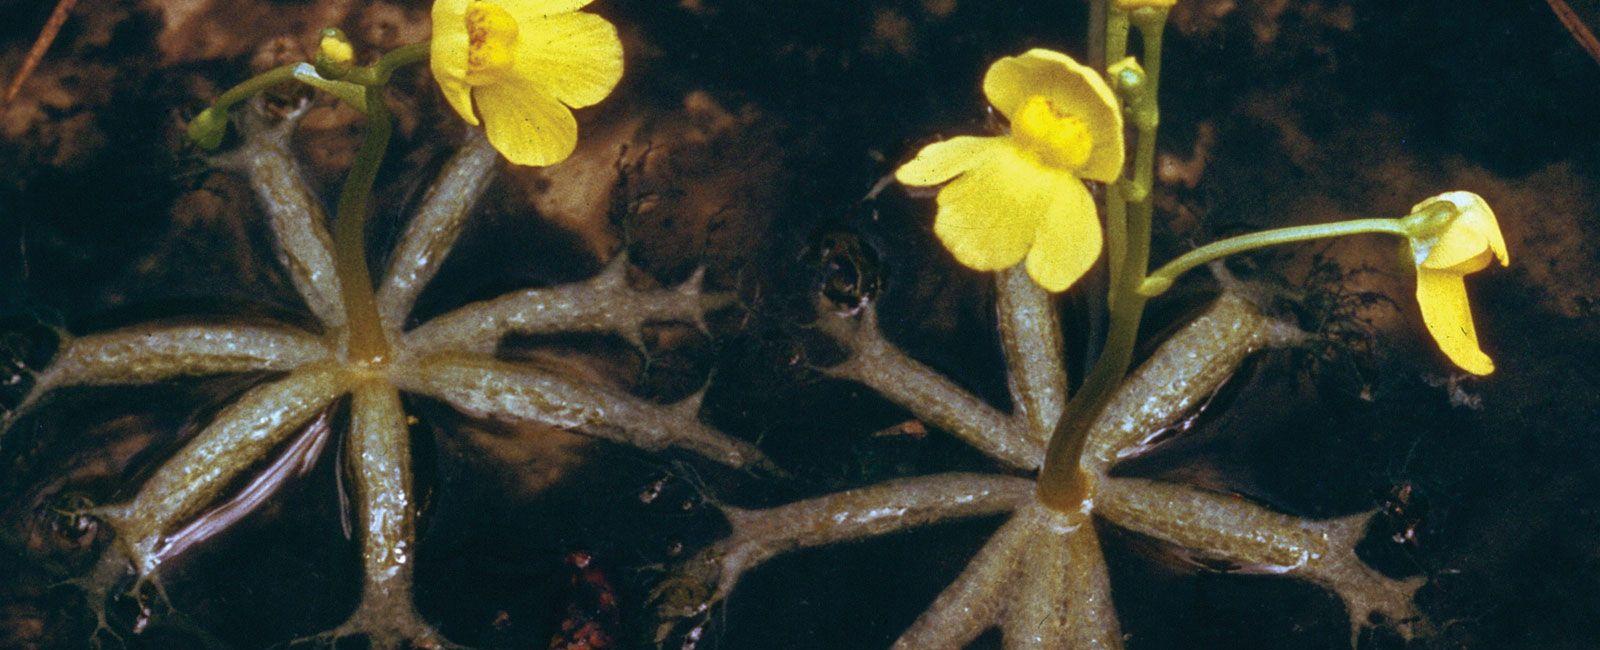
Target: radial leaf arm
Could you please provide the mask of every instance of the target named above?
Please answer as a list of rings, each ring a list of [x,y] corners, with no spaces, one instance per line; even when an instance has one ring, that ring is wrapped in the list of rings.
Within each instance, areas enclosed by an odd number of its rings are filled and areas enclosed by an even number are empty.
[[[729,596],[744,573],[779,555],[802,549],[861,540],[950,520],[1006,513],[1018,508],[1033,496],[1032,481],[1000,475],[953,473],[893,480],[761,510],[724,507],[733,534],[700,552],[686,563],[680,582],[715,586],[712,595],[698,606],[719,601]]]
[[[246,471],[343,393],[346,387],[343,373],[331,362],[305,366],[282,379],[252,389],[218,415],[215,420],[154,472],[131,501],[92,511],[107,520],[117,532],[117,548],[129,558],[140,576],[150,576],[169,555],[163,552],[164,535],[222,497],[224,492],[242,472]]]
[[[825,314],[819,322],[825,332],[849,347],[849,356],[842,363],[822,369],[829,376],[853,381],[866,385],[927,423],[956,436],[991,457],[1023,470],[1036,470],[1043,461],[1044,442],[1034,435],[1027,423],[1011,418],[958,386],[934,370],[906,355],[883,337],[878,327],[874,308],[868,304],[858,322],[833,314]]]
[[[425,196],[414,218],[407,226],[390,258],[389,266],[380,284],[376,299],[382,324],[390,333],[402,331],[418,296],[435,275],[458,238],[467,219],[494,178],[498,167],[499,156],[479,129],[468,129],[467,141],[447,163]]]
[[[411,483],[410,437],[398,392],[386,382],[367,381],[355,387],[351,404],[351,425],[346,456],[353,483],[364,583],[361,599],[350,619],[327,636],[368,635],[374,647],[400,647],[407,642],[442,642],[438,633],[421,619],[412,601],[413,568],[416,556],[415,539],[416,506]]]
[[[1061,514],[1032,501],[1020,509],[982,548],[955,582],[945,589],[894,645],[897,649],[964,648],[984,630],[999,626],[1005,648],[1121,648],[1119,626],[1111,603],[1109,579],[1094,527],[1085,513]]]
[[[1109,649],[1122,647],[1119,621],[1112,601],[1109,574],[1094,525],[1085,518],[1070,517],[1036,504],[1018,516],[1027,518],[1026,557],[1001,622],[1004,646],[1009,649]]]
[[[1022,418],[1040,445],[1045,444],[1054,430],[1067,398],[1067,378],[1063,360],[1063,343],[1058,314],[1048,292],[1036,284],[1020,265],[997,274],[997,318],[1008,371],[1008,384],[1013,402],[1014,417]]]
[[[444,354],[428,357],[395,372],[395,379],[402,389],[440,399],[469,416],[512,422],[528,422],[567,429],[648,451],[659,451],[673,446],[731,467],[772,469],[764,455],[754,446],[713,429],[699,420],[700,396],[670,405],[656,404],[615,389],[573,381],[558,374],[524,364],[515,364],[480,355]]]
[[[1128,478],[1103,479],[1095,496],[1096,512],[1114,524],[1204,554],[1210,558],[1224,560],[1262,572],[1280,572],[1297,570],[1326,555],[1330,544],[1329,531],[1324,524],[1272,511],[1243,498],[1155,480]]]
[[[1374,570],[1358,559],[1353,549],[1363,536],[1370,513],[1322,521],[1307,520],[1276,512],[1245,499],[1191,487],[1145,479],[1117,478],[1104,480],[1095,496],[1096,512],[1115,525],[1170,543],[1208,559],[1224,561],[1242,571],[1295,575],[1317,583],[1339,594],[1350,610],[1353,635],[1373,613],[1403,624],[1402,631],[1409,633],[1419,616],[1411,598],[1423,579],[1392,579]]]
[[[18,415],[28,410],[51,391],[65,387],[78,386],[151,384],[177,377],[246,372],[287,370],[330,358],[321,339],[303,331],[287,327],[223,325],[145,325],[66,340],[53,362],[39,375],[35,384],[16,411]]]
[[[1119,452],[1138,445],[1176,421],[1219,389],[1248,356],[1259,349],[1296,342],[1305,336],[1299,330],[1263,315],[1243,297],[1226,292],[1198,317],[1165,341],[1145,363],[1127,378],[1089,431],[1081,465],[1096,472],[1104,472],[1117,458]]]
[[[1026,518],[1019,514],[1008,520],[983,546],[953,583],[946,587],[927,608],[897,640],[893,647],[898,650],[944,649],[957,650],[964,648],[986,630],[999,624],[1015,583],[1028,556],[1025,546],[1030,537]]]
[[[447,351],[489,354],[506,334],[614,333],[642,347],[641,329],[649,322],[686,322],[704,329],[703,314],[732,302],[726,294],[706,295],[701,292],[703,274],[697,273],[676,288],[640,291],[629,287],[626,280],[627,256],[618,254],[599,275],[590,280],[547,288],[524,290],[468,305],[426,322],[405,336],[405,345],[415,356]]]
[[[344,330],[348,321],[341,295],[341,282],[336,271],[332,239],[327,229],[328,219],[322,203],[305,179],[291,151],[291,136],[305,106],[273,126],[269,125],[257,100],[240,117],[240,131],[245,137],[242,147],[212,159],[215,166],[244,174],[266,214],[269,226],[274,236],[274,249],[278,259],[287,272],[293,285],[315,317],[331,331]]]

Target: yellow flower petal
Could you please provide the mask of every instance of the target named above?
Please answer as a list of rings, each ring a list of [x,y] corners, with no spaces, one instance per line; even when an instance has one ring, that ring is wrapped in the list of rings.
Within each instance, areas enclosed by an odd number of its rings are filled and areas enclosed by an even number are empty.
[[[622,45],[615,27],[602,17],[590,13],[576,12],[544,16],[526,16],[513,10],[521,29],[514,65],[515,74],[571,107],[580,108],[598,103],[612,91],[622,77],[624,62]],[[524,4],[561,4],[552,2],[529,2]]]
[[[1084,168],[1094,148],[1094,139],[1086,122],[1069,113],[1064,113],[1047,98],[1037,95],[1029,98],[1015,114],[1010,124],[1010,139],[1021,149],[1025,150],[1046,166],[1076,174]]]
[[[1418,267],[1417,296],[1425,324],[1441,349],[1451,361],[1468,372],[1479,375],[1488,375],[1495,369],[1492,360],[1480,349],[1468,302],[1463,276],[1455,273]]]
[[[1434,242],[1421,266],[1438,270],[1457,270],[1463,273],[1479,270],[1485,266],[1490,253],[1488,239],[1482,232],[1466,227],[1452,226],[1443,232]],[[1458,268],[1464,263],[1472,263],[1476,268]]]
[[[430,48],[430,67],[447,101],[458,114],[470,124],[476,125],[480,122],[474,112],[469,87],[465,80],[468,69],[469,43],[465,20],[465,15],[469,0],[436,0],[432,6],[431,13],[433,30]]]
[[[430,49],[430,68],[448,103],[469,124],[478,126],[479,120],[474,112],[470,85],[465,81],[468,65],[468,36],[464,28],[457,30],[445,30],[443,34],[439,33],[438,7],[446,2],[442,1],[435,4],[435,34],[432,38]],[[458,18],[457,24],[464,22]]]
[[[958,136],[949,140],[930,144],[922,148],[913,159],[896,170],[895,176],[900,183],[913,186],[931,186],[943,183],[982,164],[1001,142],[1003,138],[991,137]]]
[[[537,88],[513,81],[477,87],[473,93],[482,114],[489,142],[510,162],[521,165],[548,166],[564,160],[575,148],[577,137],[577,124],[570,110]]]
[[[499,82],[504,80],[512,66],[519,47],[520,24],[505,8],[491,1],[473,0],[467,6],[465,21],[469,44],[466,79],[467,83],[475,87]]]
[[[464,20],[470,0],[435,0],[431,7],[432,29],[432,36],[436,39],[441,36],[466,35],[466,28]]]
[[[1066,290],[1087,272],[1099,258],[1103,244],[1100,224],[1094,199],[1082,181],[1064,174],[1054,191],[1055,198],[1039,225],[1036,239],[1026,258],[1026,269],[1035,282],[1048,291],[1057,292]]]
[[[1034,242],[1040,220],[1050,207],[1052,183],[1048,173],[1008,150],[1003,150],[992,155],[982,164],[959,176],[939,192],[934,232],[960,263],[975,270],[992,271],[1008,268],[1022,260]]]
[[[1092,139],[1093,146],[1086,162],[1076,173],[1081,177],[1109,183],[1120,176],[1124,162],[1123,120],[1116,96],[1099,73],[1058,52],[1044,49],[1033,49],[1019,56],[1001,58],[990,67],[983,82],[984,93],[992,105],[1010,120],[1014,120],[1016,114],[1031,97],[1041,96],[1049,100],[1058,109],[1083,121]]]

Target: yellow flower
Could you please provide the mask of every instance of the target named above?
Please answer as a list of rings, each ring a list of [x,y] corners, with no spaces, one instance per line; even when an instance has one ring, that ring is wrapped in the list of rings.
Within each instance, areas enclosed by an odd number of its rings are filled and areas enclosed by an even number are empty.
[[[1176,0],[1115,0],[1115,4],[1117,8],[1130,11],[1135,9],[1146,8],[1171,8],[1176,4]]]
[[[431,69],[451,106],[469,123],[477,126],[481,114],[490,143],[514,164],[545,166],[557,163],[569,156],[577,143],[577,123],[570,109],[591,106],[606,97],[620,80],[623,69],[623,50],[615,27],[598,15],[577,11],[592,0],[437,0],[432,7],[433,31],[431,50]]]
[[[1484,269],[1497,257],[1503,266],[1509,264],[1509,255],[1494,214],[1483,198],[1470,192],[1456,191],[1426,199],[1413,208],[1412,215],[1402,221],[1409,233],[1412,253],[1417,270],[1417,297],[1426,326],[1448,358],[1466,371],[1480,376],[1494,371],[1493,361],[1480,349],[1465,290],[1464,275]]]
[[[982,85],[989,102],[1010,121],[1010,133],[993,137],[962,136],[929,145],[896,171],[896,179],[909,186],[933,186],[949,181],[938,193],[934,232],[960,263],[982,272],[1007,268],[1026,258],[1026,269],[1036,282],[1050,291],[1063,291],[1074,283],[1097,261],[1103,245],[1096,205],[1082,179],[1111,183],[1120,176],[1124,162],[1123,120],[1114,94],[1098,73],[1061,53],[1036,48],[1019,56],[1000,59],[989,68]]]

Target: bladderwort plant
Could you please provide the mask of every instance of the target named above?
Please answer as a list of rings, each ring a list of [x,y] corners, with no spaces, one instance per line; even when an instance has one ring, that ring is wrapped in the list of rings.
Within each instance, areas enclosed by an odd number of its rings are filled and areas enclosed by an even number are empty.
[[[1174,0],[1091,0],[1090,58],[1109,65],[1089,67],[1062,53],[1037,49],[993,63],[983,80],[984,94],[1008,124],[999,135],[958,137],[926,146],[895,173],[904,186],[938,188],[934,233],[960,264],[995,276],[997,319],[1013,409],[1004,413],[902,352],[881,335],[870,299],[847,310],[822,302],[818,326],[848,349],[848,358],[824,372],[865,386],[1011,469],[1005,474],[962,473],[902,478],[765,509],[722,507],[732,534],[695,554],[656,590],[658,611],[667,621],[702,618],[733,594],[743,573],[785,552],[864,539],[958,518],[1005,515],[1008,519],[894,644],[896,648],[959,648],[997,627],[1007,648],[1077,649],[1122,647],[1123,639],[1095,521],[1138,533],[1241,571],[1293,576],[1337,593],[1347,608],[1352,646],[1367,623],[1394,625],[1408,639],[1427,628],[1412,599],[1426,578],[1392,579],[1363,563],[1355,554],[1372,512],[1318,521],[1283,514],[1241,497],[1178,484],[1111,474],[1119,460],[1158,447],[1162,433],[1208,399],[1254,351],[1304,342],[1308,334],[1264,314],[1241,285],[1225,280],[1221,298],[1159,346],[1141,366],[1131,370],[1143,310],[1187,272],[1228,256],[1273,245],[1360,234],[1381,234],[1404,239],[1417,274],[1416,296],[1427,327],[1449,360],[1471,373],[1489,374],[1494,365],[1479,348],[1462,278],[1509,256],[1491,209],[1474,193],[1450,192],[1421,201],[1406,215],[1284,228],[1236,236],[1199,247],[1151,270],[1152,199],[1164,25]],[[1109,273],[1109,330],[1081,387],[1069,396],[1058,314],[1050,293],[1070,288],[1099,260],[1103,249]],[[1143,51],[1127,56],[1134,31]],[[1101,210],[1087,182],[1102,188]]]
[[[1307,335],[1266,315],[1235,285],[1131,369],[1143,309],[1188,271],[1233,254],[1284,243],[1373,232],[1403,238],[1417,272],[1417,297],[1429,330],[1449,360],[1478,375],[1494,368],[1477,344],[1462,278],[1508,256],[1493,214],[1477,195],[1453,191],[1422,201],[1408,215],[1264,231],[1207,244],[1151,270],[1152,197],[1163,26],[1173,0],[1092,0],[1090,67],[1056,51],[1036,50],[995,62],[982,82],[986,96],[1009,125],[1002,135],[956,138],[926,147],[895,174],[907,186],[938,188],[934,232],[960,264],[996,275],[998,320],[1014,409],[1003,413],[910,357],[882,337],[871,302],[851,312],[824,309],[819,326],[850,352],[829,374],[865,385],[1009,468],[1009,473],[913,476],[757,511],[722,505],[733,533],[685,561],[656,591],[661,615],[700,618],[733,592],[744,572],[784,552],[866,538],[958,518],[1003,514],[1009,519],[895,644],[907,648],[959,647],[997,626],[1008,648],[1115,648],[1123,643],[1095,519],[1247,570],[1296,576],[1334,591],[1349,609],[1352,640],[1369,620],[1395,624],[1408,636],[1425,627],[1412,599],[1423,578],[1394,580],[1365,565],[1354,553],[1371,513],[1326,520],[1294,518],[1231,494],[1109,473],[1120,458],[1151,446],[1157,435],[1215,392],[1247,357],[1266,347],[1294,345]],[[277,377],[244,393],[144,480],[127,501],[85,509],[111,526],[116,538],[83,584],[100,616],[112,590],[159,591],[163,566],[193,545],[190,527],[233,517],[227,489],[295,442],[294,434],[348,394],[351,412],[345,437],[365,580],[361,601],[343,625],[317,638],[364,635],[374,647],[450,646],[416,611],[411,592],[416,511],[402,392],[432,397],[469,416],[561,427],[650,451],[676,447],[737,469],[771,469],[760,450],[698,421],[698,398],[666,406],[494,354],[507,335],[601,331],[636,341],[645,322],[695,323],[730,299],[701,292],[698,276],[673,289],[631,288],[622,255],[589,282],[517,291],[415,324],[412,306],[441,266],[503,157],[514,164],[553,165],[574,150],[578,128],[570,109],[598,103],[612,91],[624,69],[615,27],[582,9],[590,0],[440,0],[433,5],[433,37],[362,65],[342,33],[326,32],[315,61],[276,68],[230,89],[189,123],[189,137],[202,148],[218,149],[236,124],[239,144],[213,161],[247,177],[268,218],[276,254],[318,327],[255,323],[151,324],[68,339],[2,430],[45,405],[51,392],[75,386],[151,384],[183,376],[270,372]],[[426,59],[450,106],[474,129],[426,194],[376,281],[367,266],[365,221],[391,129],[384,95],[394,71]],[[285,82],[309,84],[364,113],[367,127],[330,221],[303,177],[288,145],[299,111],[274,121],[254,97]],[[1091,371],[1070,395],[1053,294],[1076,284],[1104,252],[1109,273],[1109,329]],[[1134,30],[1143,52],[1126,56]]]
[[[106,630],[106,600],[133,578],[130,593],[141,599],[161,592],[162,567],[196,542],[193,527],[217,527],[239,517],[228,489],[264,460],[307,452],[293,437],[345,396],[351,397],[344,455],[352,481],[364,579],[361,601],[345,623],[315,640],[364,635],[373,648],[452,645],[418,614],[411,597],[417,502],[413,494],[409,427],[401,392],[432,397],[471,417],[554,426],[646,450],[678,448],[732,468],[758,470],[769,466],[759,449],[699,422],[700,396],[665,406],[533,365],[495,357],[496,345],[509,334],[612,333],[640,345],[645,323],[674,322],[704,326],[703,315],[731,302],[728,296],[702,293],[700,272],[675,288],[640,290],[629,285],[627,257],[618,254],[593,280],[521,291],[470,304],[422,323],[411,322],[416,298],[437,273],[504,157],[514,164],[550,165],[574,150],[578,129],[571,109],[600,102],[623,75],[623,48],[612,24],[581,10],[588,0],[441,0],[433,5],[432,41],[399,48],[361,66],[352,45],[338,30],[325,31],[315,61],[274,68],[223,93],[188,125],[189,138],[204,149],[218,148],[237,124],[239,146],[213,157],[213,165],[244,175],[266,213],[277,258],[318,326],[312,331],[285,324],[149,324],[68,339],[0,431],[39,407],[52,391],[77,386],[154,384],[179,377],[268,372],[277,377],[244,393],[150,475],[127,501],[82,510],[108,524],[116,537],[90,575],[78,580]],[[471,130],[418,206],[375,286],[366,261],[369,202],[392,129],[384,95],[394,71],[425,60],[455,111],[484,131]],[[303,83],[328,93],[365,114],[364,138],[338,197],[332,226],[291,152],[290,137],[306,104],[275,121],[256,96],[286,83]]]

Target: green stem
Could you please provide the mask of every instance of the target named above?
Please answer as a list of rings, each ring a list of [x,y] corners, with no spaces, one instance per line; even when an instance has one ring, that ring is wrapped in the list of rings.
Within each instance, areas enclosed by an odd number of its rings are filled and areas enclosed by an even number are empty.
[[[1215,242],[1193,250],[1167,263],[1146,278],[1138,287],[1139,295],[1153,298],[1168,289],[1178,277],[1197,267],[1225,257],[1269,246],[1364,233],[1381,233],[1408,236],[1400,220],[1376,218],[1281,228],[1237,236]]]
[[[351,329],[348,346],[350,358],[380,364],[389,354],[389,342],[381,326],[366,255],[365,225],[370,211],[369,205],[376,177],[386,152],[392,129],[391,119],[383,97],[384,89],[395,71],[404,66],[426,60],[430,52],[430,43],[425,41],[398,48],[387,53],[372,65],[352,70],[340,80],[365,85],[365,103],[367,107],[367,130],[361,147],[340,194],[334,232],[337,271],[340,279]]]
[[[1039,495],[1042,502],[1061,512],[1076,512],[1092,489],[1088,478],[1080,469],[1079,460],[1083,453],[1090,424],[1109,401],[1131,364],[1146,298],[1133,290],[1148,265],[1150,222],[1148,209],[1140,218],[1139,204],[1134,204],[1128,224],[1126,240],[1130,244],[1122,275],[1113,279],[1108,335],[1102,350],[1079,391],[1066,406],[1047,448],[1046,459],[1039,477]],[[1126,201],[1121,182],[1108,193],[1108,205]]]
[[[1114,310],[1117,301],[1120,297],[1118,289],[1129,250],[1129,241],[1127,209],[1127,202],[1119,183],[1107,188],[1106,195],[1106,244],[1108,260],[1108,276],[1109,280],[1108,307]]]
[[[1161,43],[1166,16],[1165,10],[1140,9],[1132,14],[1112,8],[1107,15],[1106,61],[1116,63],[1126,55],[1129,24],[1140,29],[1146,75],[1127,102],[1132,114],[1136,140],[1132,179],[1126,175],[1107,191],[1108,244],[1113,249],[1107,254],[1112,273],[1108,302],[1110,309],[1109,330],[1105,344],[1079,391],[1068,404],[1049,443],[1045,461],[1039,477],[1039,497],[1043,503],[1061,512],[1076,512],[1092,491],[1090,480],[1078,467],[1090,425],[1112,396],[1130,366],[1146,299],[1137,292],[1148,268],[1153,207],[1151,199],[1156,138],[1159,121],[1158,93],[1160,76]]]
[[[1125,55],[1129,33],[1128,15],[1126,11],[1110,6],[1110,2],[1096,1],[1091,3],[1091,18],[1089,26],[1089,65],[1096,70],[1104,70]],[[1108,277],[1113,286],[1119,276],[1127,244],[1125,202],[1114,196],[1113,188],[1108,188],[1106,195],[1106,246],[1108,270]],[[1115,300],[1113,293],[1108,296],[1108,306]]]
[[[237,104],[259,93],[281,84],[294,81],[293,75],[295,64],[290,64],[275,68],[251,78],[225,91],[213,104],[208,110],[218,110],[225,111]]]
[[[366,256],[365,228],[373,186],[386,152],[392,129],[391,120],[383,96],[384,87],[399,68],[426,60],[430,53],[430,43],[425,41],[391,50],[372,65],[353,69],[325,80],[330,83],[349,82],[362,87],[368,126],[362,144],[339,196],[334,227],[335,263],[349,324],[348,356],[352,359],[379,364],[389,353],[389,342],[381,327]],[[292,64],[279,67],[252,78],[224,92],[213,105],[192,120],[188,128],[190,138],[205,148],[215,147],[220,141],[226,128],[227,112],[235,105],[275,85],[296,80],[295,72],[303,64]]]
[[[399,68],[429,59],[430,41],[421,42],[400,47],[387,53],[372,65],[352,70],[340,80],[368,86],[382,86],[387,84],[392,76]]]
[[[377,174],[386,152],[392,128],[390,117],[383,96],[383,86],[368,86],[365,97],[368,111],[366,132],[360,149],[342,188],[337,205],[334,231],[336,270],[340,280],[350,328],[348,347],[350,359],[375,363],[381,362],[389,354],[389,343],[381,327],[366,256],[365,231],[370,199]]]
[[[190,120],[186,129],[189,139],[207,150],[219,145],[226,133],[229,109],[261,92],[281,84],[295,81],[294,74],[296,63],[275,68],[255,76],[227,90],[210,106]]]
[[[1127,45],[1130,32],[1129,15],[1127,11],[1113,7],[1108,7],[1105,25],[1104,52],[1104,60],[1101,69],[1122,60],[1126,55]]]
[[[1140,30],[1143,49],[1141,64],[1144,68],[1146,81],[1135,99],[1133,116],[1138,135],[1138,144],[1133,167],[1135,175],[1129,197],[1131,203],[1150,205],[1150,194],[1153,189],[1154,161],[1160,115],[1158,99],[1163,38],[1166,15],[1165,10],[1144,9],[1136,12],[1134,21]]]
[[[194,117],[187,126],[188,137],[203,148],[212,149],[220,144],[226,132],[228,112],[236,105],[276,85],[300,80],[295,73],[302,64],[290,64],[275,68],[251,78],[227,90],[209,107]],[[387,53],[370,66],[352,69],[342,75],[324,77],[329,82],[345,81],[369,87],[386,85],[394,73],[401,67],[426,60],[430,52],[430,41],[403,46]]]

